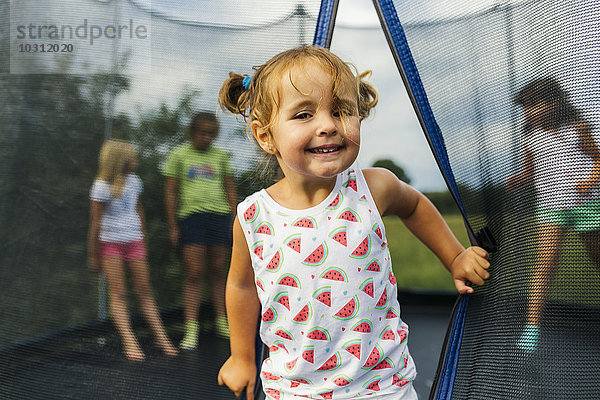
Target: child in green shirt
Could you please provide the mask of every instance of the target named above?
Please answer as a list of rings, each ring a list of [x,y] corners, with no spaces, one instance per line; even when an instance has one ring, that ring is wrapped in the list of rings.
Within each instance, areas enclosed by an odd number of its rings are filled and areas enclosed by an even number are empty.
[[[208,112],[199,112],[192,119],[189,129],[190,141],[179,146],[172,150],[167,159],[163,172],[166,177],[165,196],[167,221],[171,244],[176,247],[181,246],[185,269],[184,292],[184,315],[186,322],[186,334],[179,347],[191,350],[196,348],[198,333],[198,315],[201,299],[200,293],[201,281],[206,259],[210,271],[212,296],[217,316],[216,325],[217,333],[223,336],[228,336],[228,332],[224,302],[224,293],[227,259],[231,244],[231,215],[237,204],[237,200],[228,153],[211,145],[219,133],[219,124],[215,115]]]

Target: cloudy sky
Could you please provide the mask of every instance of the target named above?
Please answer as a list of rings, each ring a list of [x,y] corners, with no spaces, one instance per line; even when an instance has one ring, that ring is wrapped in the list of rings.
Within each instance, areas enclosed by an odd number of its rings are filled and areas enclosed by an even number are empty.
[[[74,44],[79,54],[74,58],[77,73],[99,69],[110,70],[116,43],[121,54],[129,52],[127,72],[131,78],[131,89],[117,98],[116,111],[129,113],[134,116],[156,108],[161,101],[174,106],[185,89],[199,90],[201,95],[194,107],[215,109],[219,87],[229,71],[252,73],[252,66],[261,64],[273,55],[274,48],[286,48],[298,45],[299,28],[303,22],[293,18],[274,31],[266,29],[289,14],[299,2],[305,3],[314,21],[318,13],[318,1],[228,0],[112,0],[65,0],[40,4],[31,0],[24,0],[11,10],[11,25],[17,22],[56,23],[78,25],[85,19],[100,25],[112,24],[115,7],[121,4],[119,19],[149,26],[150,40],[122,42],[99,39],[91,46],[84,42]],[[363,122],[361,151],[359,157],[360,166],[367,167],[378,159],[389,158],[405,169],[415,187],[424,191],[445,190],[445,185],[422,132],[383,34],[371,0],[340,0],[331,49],[342,58],[355,64],[359,70],[372,70],[372,81],[379,91],[380,101],[371,117]],[[405,26],[419,22],[452,18],[487,9],[508,0],[396,0],[395,4],[401,21]],[[244,129],[240,121],[224,115],[222,121],[226,134],[222,135],[221,145],[235,149],[236,165],[244,166],[253,155],[253,147],[245,138],[233,135],[234,130]],[[29,59],[24,59],[22,65],[32,65],[47,72],[53,71],[45,54],[38,64],[28,64]],[[306,42],[311,42],[312,32],[306,32]],[[456,103],[459,96],[452,94],[450,102]],[[149,9],[157,14],[157,18],[150,18]],[[444,82],[436,77],[433,83]],[[272,32],[280,32],[274,39]]]

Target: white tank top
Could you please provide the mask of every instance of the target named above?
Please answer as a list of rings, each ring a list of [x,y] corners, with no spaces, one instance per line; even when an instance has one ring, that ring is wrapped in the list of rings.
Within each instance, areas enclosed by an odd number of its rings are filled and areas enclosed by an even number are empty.
[[[265,190],[253,194],[238,205],[238,216],[250,250],[262,318],[260,329],[261,340],[270,348],[269,358],[264,361],[261,371],[263,387],[270,398],[287,398],[293,394],[313,398],[351,399],[376,394],[398,393],[398,400],[404,395],[403,386],[414,379],[416,371],[407,347],[408,328],[400,318],[397,290],[383,223],[361,171],[353,167],[337,176],[335,187],[325,200],[312,208],[301,210],[288,209],[275,202]]]
[[[534,172],[534,183],[537,193],[537,202],[540,207],[554,209],[566,209],[590,201],[600,196],[598,185],[582,196],[576,189],[577,182],[589,179],[593,165],[593,160],[581,150],[580,138],[578,133],[573,125],[563,125],[556,131],[551,132],[542,130],[535,130],[525,138],[525,147],[533,154]]]

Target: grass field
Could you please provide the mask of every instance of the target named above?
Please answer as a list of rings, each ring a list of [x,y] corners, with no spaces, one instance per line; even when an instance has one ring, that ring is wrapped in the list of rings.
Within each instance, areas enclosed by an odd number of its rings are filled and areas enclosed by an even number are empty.
[[[398,287],[402,289],[440,289],[455,290],[450,274],[433,253],[409,232],[401,220],[395,217],[385,217],[384,222],[386,229],[386,234],[389,244],[393,263],[394,273],[397,277]],[[469,242],[461,215],[445,215],[444,217],[451,229],[464,246],[468,246]]]

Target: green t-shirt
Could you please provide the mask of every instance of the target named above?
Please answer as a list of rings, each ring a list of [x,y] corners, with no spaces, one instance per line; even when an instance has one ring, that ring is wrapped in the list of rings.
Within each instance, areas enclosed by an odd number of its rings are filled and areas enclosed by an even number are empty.
[[[229,161],[230,157],[228,153],[222,150],[212,147],[204,151],[195,150],[189,142],[177,147],[171,151],[166,161],[163,172],[165,176],[179,179],[179,187],[177,217],[181,219],[193,213],[205,212],[217,214],[228,214],[232,212],[228,203],[224,185],[224,177],[233,175]]]

